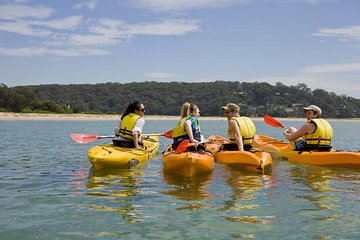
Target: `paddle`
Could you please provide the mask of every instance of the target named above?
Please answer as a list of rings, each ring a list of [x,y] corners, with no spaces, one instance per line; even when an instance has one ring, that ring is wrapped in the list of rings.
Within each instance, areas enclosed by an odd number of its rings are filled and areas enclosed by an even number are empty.
[[[87,134],[80,134],[74,133],[69,136],[76,142],[81,144],[88,143],[94,141],[98,139],[107,138],[115,138],[115,136],[114,135],[108,136],[102,136]]]
[[[187,140],[183,140],[178,146],[175,151],[176,152],[184,152],[188,147],[193,146],[194,146],[194,143],[191,143],[190,140],[186,139]],[[208,142],[210,141],[201,141],[203,142],[199,142],[199,144]]]
[[[167,132],[159,134],[155,133],[149,134],[141,134],[141,136],[163,136],[170,139],[174,138],[172,136],[172,131],[174,130],[168,130]]]
[[[266,114],[264,116],[264,121],[269,125],[275,127],[281,128],[285,128],[285,126],[283,125],[277,120]]]
[[[114,138],[117,137],[113,135],[107,136],[102,136],[87,134],[80,134],[74,133],[69,136],[75,141],[75,142],[83,144],[92,142],[98,139],[107,138]],[[172,130],[170,130],[166,132],[161,134],[141,134],[141,136],[163,136],[167,138],[172,138]]]

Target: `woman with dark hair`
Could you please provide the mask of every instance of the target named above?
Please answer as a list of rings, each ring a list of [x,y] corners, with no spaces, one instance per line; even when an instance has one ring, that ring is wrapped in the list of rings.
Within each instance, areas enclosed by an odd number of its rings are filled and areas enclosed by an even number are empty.
[[[143,149],[142,145],[142,141],[140,137],[145,121],[143,117],[145,113],[145,108],[143,104],[137,101],[129,104],[122,115],[119,123],[115,129],[115,135],[117,136],[113,141],[113,145],[116,146]]]

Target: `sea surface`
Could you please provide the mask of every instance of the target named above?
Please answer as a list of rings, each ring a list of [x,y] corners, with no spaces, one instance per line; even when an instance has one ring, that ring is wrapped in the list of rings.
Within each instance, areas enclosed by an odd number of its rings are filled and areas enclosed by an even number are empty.
[[[295,164],[274,158],[272,167],[263,173],[239,168],[233,168],[223,164],[216,164],[213,173],[191,178],[179,177],[162,171],[161,153],[171,141],[165,138],[161,139],[160,151],[156,158],[141,166],[122,170],[116,169],[98,172],[93,169],[87,158],[87,151],[93,146],[111,140],[103,139],[86,144],[77,144],[68,136],[72,133],[84,133],[100,135],[112,135],[116,122],[110,121],[0,121],[1,148],[0,153],[0,239],[185,239],[360,239],[360,168],[314,166]],[[352,121],[331,121],[335,135],[332,144],[335,149],[358,151],[360,147],[360,122]],[[205,137],[214,134],[225,136],[227,120],[201,120],[201,128]],[[173,128],[177,122],[172,120],[147,120],[144,133],[161,133]],[[281,128],[270,127],[259,119],[256,123],[258,133],[283,139]],[[282,121],[285,126],[301,127],[302,121]]]

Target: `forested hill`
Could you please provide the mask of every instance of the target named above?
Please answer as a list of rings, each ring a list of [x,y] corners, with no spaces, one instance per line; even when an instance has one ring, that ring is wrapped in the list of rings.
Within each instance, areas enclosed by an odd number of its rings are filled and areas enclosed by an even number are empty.
[[[262,116],[266,113],[276,117],[304,117],[301,110],[303,106],[314,104],[322,108],[324,117],[339,118],[360,118],[360,100],[344,95],[339,96],[321,89],[312,90],[302,83],[295,86],[287,86],[279,82],[275,85],[262,82],[249,83],[245,82],[215,81],[217,82],[188,83],[180,82],[165,82],[120,83],[91,84],[49,85],[20,86],[9,88],[5,85],[0,85],[0,111],[31,112],[46,111],[80,113],[122,113],[129,102],[136,101],[143,102],[146,108],[146,114],[155,115],[179,115],[181,105],[186,101],[193,102],[199,106],[202,116],[223,116],[221,106],[233,101],[241,106],[241,114],[249,116]]]

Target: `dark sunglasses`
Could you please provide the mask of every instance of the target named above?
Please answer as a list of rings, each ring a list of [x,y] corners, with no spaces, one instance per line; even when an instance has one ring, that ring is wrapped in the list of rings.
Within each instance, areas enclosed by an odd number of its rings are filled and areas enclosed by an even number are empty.
[[[137,111],[145,112],[145,108],[141,109],[140,109]]]

